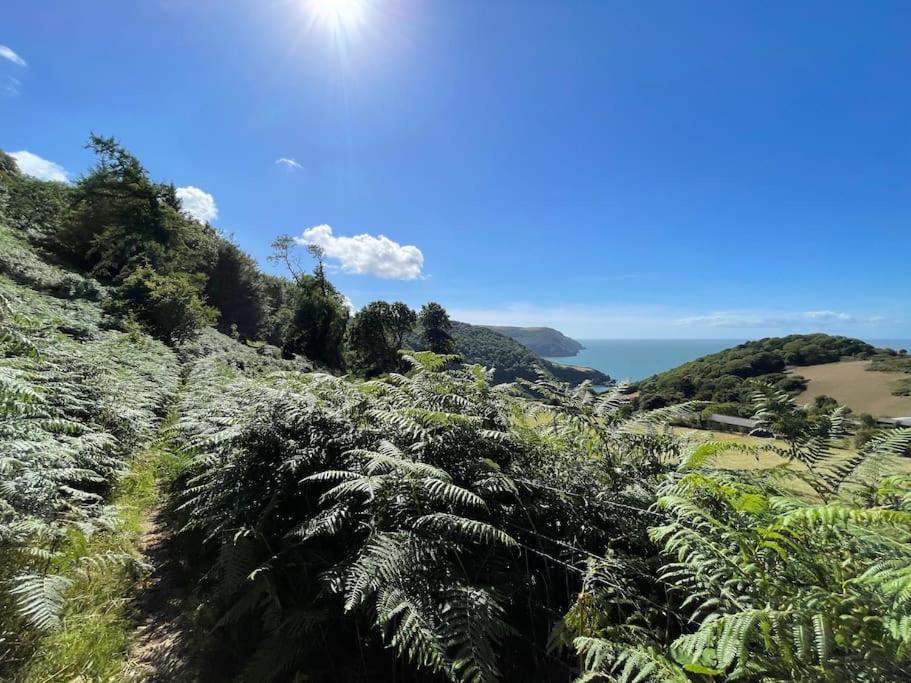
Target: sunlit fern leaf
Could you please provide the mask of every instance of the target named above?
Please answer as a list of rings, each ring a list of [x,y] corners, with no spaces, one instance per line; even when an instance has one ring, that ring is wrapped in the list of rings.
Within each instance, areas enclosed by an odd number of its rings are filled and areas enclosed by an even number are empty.
[[[513,547],[517,545],[515,539],[505,532],[489,524],[480,521],[445,513],[434,513],[419,517],[414,523],[413,528],[420,531],[427,530],[442,534],[447,534],[468,539],[480,544],[487,544],[498,543],[508,547]]]
[[[448,591],[444,599],[446,606],[441,613],[443,637],[452,651],[452,670],[455,679],[469,683],[492,683],[500,678],[496,657],[504,640],[512,631],[505,619],[505,611],[494,595],[483,589],[464,586],[459,586]]]
[[[36,628],[43,631],[57,629],[60,625],[60,618],[65,602],[65,594],[72,584],[72,580],[63,576],[47,574],[20,574],[12,579],[10,593],[14,596],[19,610],[23,617]]]
[[[759,449],[755,446],[734,441],[709,441],[697,445],[679,465],[678,470],[683,471],[702,468],[711,466],[720,455],[734,451],[754,456],[758,459]]]
[[[824,505],[809,506],[796,509],[781,516],[775,526],[785,529],[796,526],[836,528],[850,524],[860,526],[883,526],[905,528],[911,527],[911,512],[907,512],[884,509],[871,509],[851,507],[840,503],[832,503]]]

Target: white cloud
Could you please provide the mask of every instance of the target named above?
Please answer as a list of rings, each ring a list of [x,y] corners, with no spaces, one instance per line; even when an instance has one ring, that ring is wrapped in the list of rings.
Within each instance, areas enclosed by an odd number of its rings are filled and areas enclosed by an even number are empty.
[[[27,66],[26,61],[10,48],[4,45],[0,44],[0,58],[2,58],[12,62],[17,65],[23,67]]]
[[[20,91],[21,81],[13,77],[7,76],[2,81],[2,86],[0,86],[0,91],[4,96],[13,97],[18,96]]]
[[[864,315],[828,310],[816,310],[799,312],[749,311],[708,312],[690,311],[655,305],[541,305],[517,303],[500,307],[480,308],[449,308],[452,319],[471,323],[489,325],[550,326],[577,338],[731,338],[742,339],[821,331],[875,338],[901,338],[908,322],[875,315]]]
[[[352,301],[347,295],[342,294],[343,302],[345,306],[348,310],[349,314],[353,316],[357,311],[357,310]]]
[[[424,257],[419,248],[413,245],[402,245],[383,235],[375,236],[367,234],[362,234],[350,237],[335,236],[331,227],[327,225],[318,225],[307,230],[295,241],[305,245],[315,244],[323,248],[327,257],[339,261],[342,271],[357,274],[370,274],[387,279],[414,280],[421,276]]]
[[[212,195],[194,186],[177,187],[176,193],[181,202],[183,212],[193,218],[202,222],[210,222],[217,218],[218,214],[218,208]]]
[[[302,168],[301,164],[292,158],[280,158],[275,161],[276,166],[277,165],[283,166],[290,170],[294,170]]]
[[[816,310],[812,311],[772,313],[742,312],[721,312],[685,317],[678,320],[678,324],[689,325],[703,325],[711,327],[735,327],[739,328],[762,327],[803,327],[816,325],[823,326],[842,324],[861,324],[878,322],[882,319],[877,316],[858,316],[842,312],[827,310]]]
[[[51,161],[45,159],[29,151],[21,151],[9,153],[15,159],[21,172],[27,175],[43,180],[47,180],[63,182],[68,182],[68,172],[61,166]]]

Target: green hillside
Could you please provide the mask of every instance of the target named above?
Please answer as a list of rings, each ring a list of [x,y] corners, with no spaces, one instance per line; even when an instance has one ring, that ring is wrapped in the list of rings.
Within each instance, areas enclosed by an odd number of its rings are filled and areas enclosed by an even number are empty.
[[[575,356],[583,347],[579,342],[566,336],[556,329],[545,327],[488,326],[487,328],[515,340],[538,355],[546,357],[568,357]]]
[[[587,380],[599,385],[605,385],[611,382],[610,377],[594,369],[577,367],[546,361],[538,354],[499,330],[521,328],[492,328],[488,326],[476,326],[454,321],[452,332],[457,351],[468,363],[477,363],[490,368],[495,368],[494,382],[512,382],[519,378],[533,380],[537,378],[539,369],[565,382],[575,385]]]
[[[750,380],[760,379],[788,392],[798,393],[806,388],[806,380],[799,375],[799,367],[838,362],[843,359],[877,359],[876,363],[888,363],[890,358],[898,358],[898,352],[876,348],[858,339],[822,334],[810,334],[761,339],[697,359],[642,381],[638,386],[640,404],[649,409],[689,400],[709,401],[720,404],[728,404],[729,409],[750,413],[750,400],[753,390]],[[798,368],[791,373],[787,368]]]

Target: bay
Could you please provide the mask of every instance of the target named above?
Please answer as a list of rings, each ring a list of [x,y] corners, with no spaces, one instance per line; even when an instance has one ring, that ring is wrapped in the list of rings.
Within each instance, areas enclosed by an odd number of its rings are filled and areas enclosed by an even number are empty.
[[[594,368],[607,374],[614,379],[636,381],[673,368],[697,358],[739,345],[748,340],[742,339],[578,339],[585,348],[575,356],[547,359],[557,362]],[[869,339],[869,343],[882,347],[911,349],[911,340],[889,339]]]

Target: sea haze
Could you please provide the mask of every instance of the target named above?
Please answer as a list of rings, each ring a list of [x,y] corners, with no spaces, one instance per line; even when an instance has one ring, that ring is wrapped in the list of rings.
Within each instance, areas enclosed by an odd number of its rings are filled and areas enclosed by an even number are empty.
[[[595,368],[618,380],[640,380],[706,355],[739,345],[747,340],[739,339],[578,339],[585,348],[574,357],[548,358],[553,361]],[[911,350],[911,340],[872,340],[866,340],[877,347],[904,348]]]

